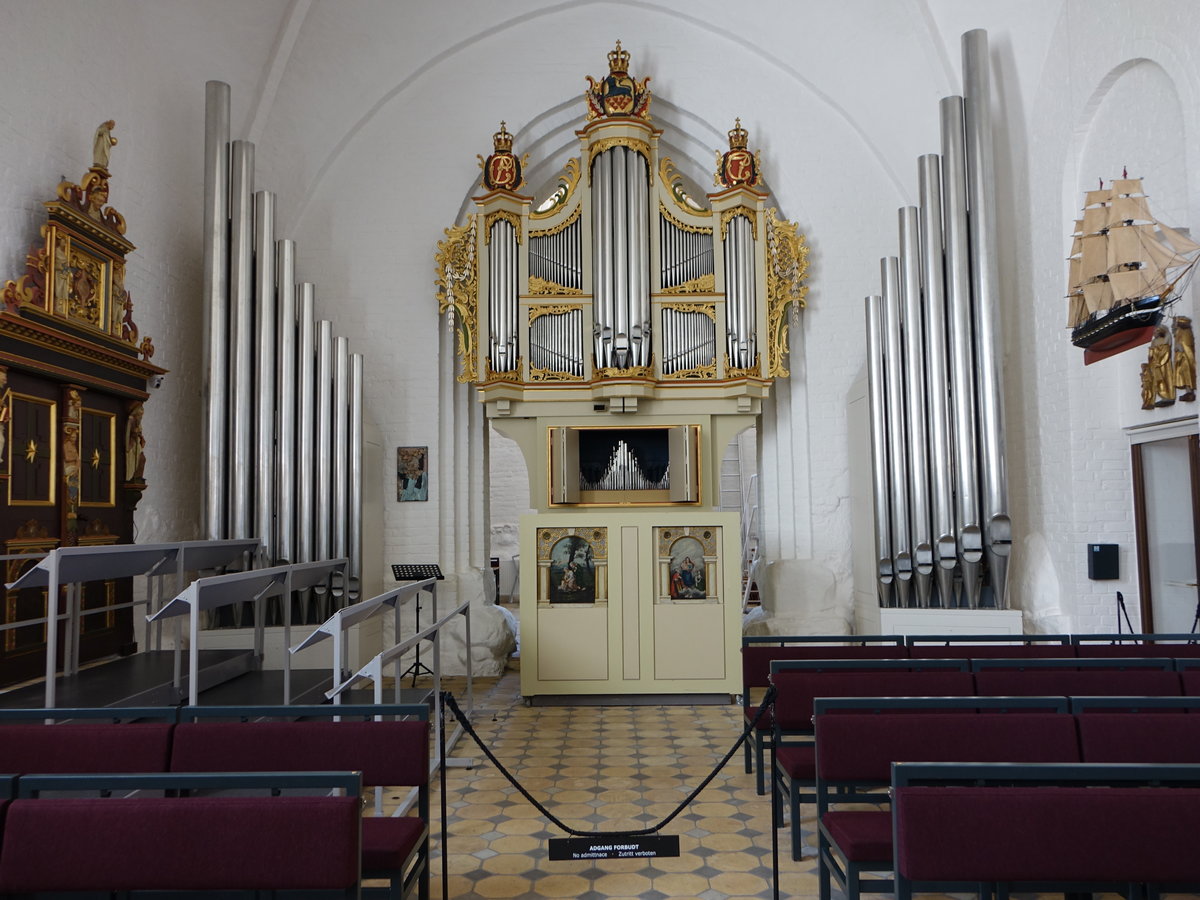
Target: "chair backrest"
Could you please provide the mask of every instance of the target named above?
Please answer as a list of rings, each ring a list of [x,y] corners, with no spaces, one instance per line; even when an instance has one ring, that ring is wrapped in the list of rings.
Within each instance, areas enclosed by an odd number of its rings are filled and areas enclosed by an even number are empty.
[[[967,696],[973,694],[973,681],[970,672],[949,670],[911,671],[890,669],[871,671],[820,671],[784,670],[776,672],[773,677],[776,688],[775,715],[777,730],[783,733],[811,733],[815,697]]]
[[[203,722],[185,722],[177,726],[169,766],[173,772],[301,771],[351,770],[361,772],[364,786],[413,786],[427,784],[429,773],[429,723],[410,721],[390,722]]]
[[[1200,763],[1200,716],[1153,712],[1121,713],[1094,712],[1076,716],[1084,761],[1102,763]]]
[[[22,774],[68,774],[126,772],[162,772],[167,768],[174,725],[157,722],[121,724],[112,723],[6,724],[0,727],[0,772],[14,772]]]
[[[1003,695],[1020,696],[1043,695],[1088,695],[1129,696],[1180,695],[1180,674],[1169,671],[1136,669],[1126,670],[1093,669],[1084,671],[1063,669],[1017,670],[995,669],[975,672],[976,692],[981,695]]]
[[[747,689],[768,686],[772,660],[872,660],[905,659],[909,656],[906,647],[896,644],[835,646],[810,644],[779,646],[759,644],[743,644],[742,651],[743,688]]]
[[[1025,659],[1048,658],[1074,658],[1076,649],[1069,644],[1047,643],[1029,645],[991,644],[961,644],[939,645],[916,644],[909,647],[910,657],[914,659],[947,658],[975,659],[990,658],[1016,658]]]
[[[889,782],[892,762],[921,761],[968,762],[1080,762],[1080,749],[1074,716],[1064,713],[980,713],[972,715],[915,712],[904,713],[824,715],[817,717],[815,734],[817,777],[836,782]]]

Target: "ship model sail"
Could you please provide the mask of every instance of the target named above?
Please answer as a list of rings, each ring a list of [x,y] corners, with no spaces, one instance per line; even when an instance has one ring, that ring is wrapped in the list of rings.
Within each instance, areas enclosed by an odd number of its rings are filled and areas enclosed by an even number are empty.
[[[1087,192],[1082,218],[1076,221],[1070,258],[1068,301],[1072,344],[1085,349],[1085,365],[1150,341],[1166,307],[1176,300],[1200,257],[1200,245],[1186,235],[1156,220],[1149,208],[1140,178],[1115,179],[1110,186]]]

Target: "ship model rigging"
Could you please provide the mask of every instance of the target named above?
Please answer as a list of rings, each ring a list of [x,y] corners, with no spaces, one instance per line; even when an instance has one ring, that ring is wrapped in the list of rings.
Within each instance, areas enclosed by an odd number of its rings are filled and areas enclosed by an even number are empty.
[[[1200,245],[1178,230],[1159,222],[1150,210],[1140,178],[1123,177],[1087,193],[1081,219],[1076,220],[1070,257],[1068,300],[1072,344],[1085,350],[1085,365],[1150,341],[1167,308],[1180,297],[1200,259]]]

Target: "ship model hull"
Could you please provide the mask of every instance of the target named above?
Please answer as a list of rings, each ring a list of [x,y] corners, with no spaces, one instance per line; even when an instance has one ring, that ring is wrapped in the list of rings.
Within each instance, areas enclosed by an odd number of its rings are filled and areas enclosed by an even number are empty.
[[[1071,338],[1073,345],[1085,350],[1085,365],[1149,342],[1153,336],[1155,328],[1162,320],[1164,302],[1158,295],[1137,300],[1097,314],[1072,329]]]

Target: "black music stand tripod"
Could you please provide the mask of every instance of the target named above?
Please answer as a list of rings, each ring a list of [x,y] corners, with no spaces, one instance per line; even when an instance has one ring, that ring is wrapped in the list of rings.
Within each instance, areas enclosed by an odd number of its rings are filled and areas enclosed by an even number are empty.
[[[438,564],[393,564],[391,568],[395,581],[413,581],[431,579],[445,580]],[[417,679],[421,674],[434,675],[433,670],[421,661],[421,649],[419,641],[414,647],[415,660],[399,677],[401,681],[411,673],[413,687],[415,687]],[[421,609],[420,594],[419,591],[414,600],[415,632],[420,633],[420,615]]]

